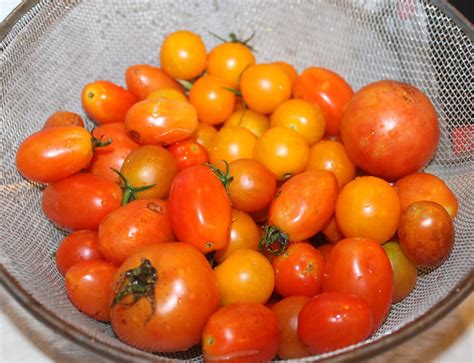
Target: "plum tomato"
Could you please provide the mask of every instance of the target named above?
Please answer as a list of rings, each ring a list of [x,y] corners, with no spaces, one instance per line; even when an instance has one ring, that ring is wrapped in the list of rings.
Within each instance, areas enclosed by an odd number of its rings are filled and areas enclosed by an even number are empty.
[[[63,126],[73,126],[84,127],[84,123],[82,117],[76,113],[67,111],[57,111],[48,117],[43,127],[44,128]]]
[[[252,158],[257,140],[256,136],[246,129],[238,126],[236,127],[226,127],[220,129],[213,139],[210,152],[209,153],[209,162],[215,166],[220,166],[221,162],[224,161],[230,163],[235,160]]]
[[[335,243],[339,241],[340,240],[344,239],[344,236],[340,230],[337,224],[337,222],[335,216],[333,215],[326,225],[323,227],[321,231],[324,236],[328,242]]]
[[[225,122],[224,121],[223,127],[230,127],[239,126],[245,128],[254,134],[259,139],[269,128],[270,122],[267,116],[256,112],[249,109],[241,109],[239,110],[235,110]]]
[[[278,66],[288,77],[290,81],[292,88],[298,77],[298,75],[296,69],[290,64],[286,62],[282,61],[275,61],[277,62],[273,62],[273,64]]]
[[[199,122],[197,127],[191,137],[196,140],[199,144],[203,146],[206,150],[209,153],[211,149],[212,141],[214,137],[217,133],[218,132],[216,128],[210,125]]]
[[[189,138],[170,145],[168,149],[173,155],[175,157],[178,170],[182,170],[183,169],[191,166],[200,165],[204,164],[208,162],[208,154],[205,148],[195,140],[193,138]]]
[[[154,101],[158,101],[162,99],[174,100],[179,101],[188,101],[187,97],[181,92],[183,91],[179,91],[173,88],[161,88],[163,89],[158,89],[150,93],[146,98],[146,99]]]
[[[125,78],[128,90],[135,95],[138,100],[142,100],[146,98],[154,91],[162,89],[174,89],[182,94],[183,89],[180,84],[158,67],[146,64],[141,64],[128,67],[125,74]]]

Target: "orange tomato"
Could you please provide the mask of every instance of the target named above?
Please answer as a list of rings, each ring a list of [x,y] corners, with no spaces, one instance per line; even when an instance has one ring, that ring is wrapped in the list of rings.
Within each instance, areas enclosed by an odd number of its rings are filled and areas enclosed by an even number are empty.
[[[214,137],[217,133],[218,132],[216,128],[210,125],[200,122],[199,122],[197,127],[191,137],[193,138],[200,144],[205,148],[208,153],[210,152],[212,144],[212,141]]]
[[[150,93],[146,98],[149,100],[157,101],[163,99],[173,100],[180,101],[189,101],[186,97],[182,92],[177,90],[173,88],[161,88],[163,89],[158,89]]]
[[[63,126],[75,126],[84,127],[84,123],[81,116],[73,112],[65,111],[58,111],[49,116],[45,123],[43,127],[44,128]]]
[[[290,64],[286,62],[282,61],[277,61],[272,63],[276,65],[288,76],[288,77],[293,88],[293,86],[298,76],[296,69]]]
[[[153,91],[165,88],[166,89],[173,89],[182,94],[182,86],[161,69],[151,65],[141,64],[139,65],[134,65],[127,68],[125,75],[126,82],[128,90],[131,92],[140,100],[147,98]]]
[[[220,162],[224,160],[229,163],[235,160],[246,158],[252,158],[257,139],[250,131],[242,127],[227,127],[220,130],[213,139],[211,149],[209,153],[209,160],[211,164],[221,167]]]
[[[224,123],[223,127],[241,126],[247,129],[251,132],[258,138],[260,137],[268,130],[270,122],[267,116],[258,113],[249,109],[240,109],[233,112],[230,116]]]
[[[337,224],[335,216],[333,215],[326,225],[325,225],[321,231],[325,237],[328,242],[334,243],[338,242],[340,240],[344,239],[344,236],[340,230]]]

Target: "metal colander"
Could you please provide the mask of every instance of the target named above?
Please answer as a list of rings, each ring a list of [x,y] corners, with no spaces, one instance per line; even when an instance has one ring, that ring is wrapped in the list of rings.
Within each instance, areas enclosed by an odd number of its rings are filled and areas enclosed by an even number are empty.
[[[53,254],[65,233],[46,220],[40,208],[41,187],[25,180],[17,173],[14,163],[16,148],[25,137],[41,128],[47,116],[60,109],[81,113],[80,94],[85,83],[98,79],[108,79],[123,85],[126,66],[139,63],[157,64],[160,44],[167,33],[179,29],[188,29],[201,34],[209,49],[217,43],[208,31],[224,35],[232,31],[244,37],[256,32],[253,44],[259,62],[287,60],[300,70],[312,65],[327,67],[343,75],[356,90],[369,82],[381,79],[396,79],[413,84],[427,93],[437,109],[442,132],[437,154],[426,170],[443,178],[459,199],[459,214],[455,221],[456,237],[454,249],[448,261],[435,270],[422,270],[414,292],[402,302],[394,305],[384,325],[375,335],[363,343],[335,352],[310,358],[361,359],[398,344],[438,319],[457,304],[473,289],[474,234],[473,187],[474,175],[472,150],[458,156],[452,152],[450,131],[456,127],[473,123],[473,30],[445,3],[408,0],[367,1],[363,0],[341,1],[161,0],[83,0],[27,1],[5,24],[0,33],[1,131],[1,235],[0,276],[8,291],[38,318],[76,342],[109,358],[128,361],[178,359],[200,361],[202,357],[198,347],[181,353],[155,355],[139,351],[120,342],[114,335],[109,325],[97,322],[76,311],[66,296],[63,279],[56,269]],[[472,133],[460,141],[465,144],[473,142]]]

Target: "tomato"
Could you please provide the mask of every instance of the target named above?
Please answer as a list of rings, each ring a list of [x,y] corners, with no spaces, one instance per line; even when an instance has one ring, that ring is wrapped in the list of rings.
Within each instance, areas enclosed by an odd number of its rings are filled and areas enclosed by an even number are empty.
[[[266,114],[272,113],[281,103],[290,98],[291,94],[291,84],[290,80],[286,74],[279,66],[272,64],[260,64],[249,66],[242,74],[240,83],[242,96],[249,108],[259,113]]]
[[[297,334],[298,326],[298,316],[302,308],[311,299],[306,296],[291,296],[278,301],[271,309],[275,314],[279,323],[280,335],[280,342],[278,352],[278,357],[282,359],[289,359],[306,357],[312,354],[307,347],[302,343]]]
[[[204,329],[202,337],[202,349],[205,361],[218,363],[223,362],[243,363],[266,362],[272,360],[278,351],[279,341],[279,333],[278,322],[273,312],[268,308],[263,305],[247,303],[248,304],[236,304],[223,307],[211,316]]]
[[[81,116],[76,113],[67,111],[58,111],[49,116],[45,123],[43,127],[44,128],[63,126],[73,126],[84,127],[84,123]]]
[[[326,262],[331,252],[335,245],[334,243],[323,243],[317,247],[318,251],[320,252]]]
[[[85,314],[99,321],[110,321],[110,303],[112,295],[112,282],[117,269],[116,267],[102,260],[91,260],[79,262],[70,267],[66,272],[65,279],[66,290],[69,298],[78,309]]]
[[[209,167],[203,166],[195,166],[184,169],[177,174],[172,183],[168,201],[168,207],[172,228],[179,240],[193,245],[204,253],[225,248],[229,242],[229,234],[231,222],[231,204],[223,184]]]
[[[308,162],[306,166],[306,170],[318,169],[319,170],[327,170],[334,173],[338,181],[339,187],[342,187],[355,178],[356,174],[356,167],[349,158],[344,148],[343,144],[337,141],[329,140],[321,140],[312,146],[310,149]]]
[[[70,230],[80,230],[84,229],[97,230],[99,224],[104,217],[113,210],[120,206],[122,196],[122,192],[119,186],[111,181],[101,177],[88,173],[80,173],[68,177],[47,186],[43,193],[42,202],[42,209],[46,216],[54,223],[60,227]]]
[[[337,222],[335,217],[334,214],[326,225],[325,225],[321,231],[328,242],[334,243],[338,242],[340,240],[344,239],[344,236],[340,230],[337,224]]]
[[[391,180],[397,179],[417,171],[423,167],[434,155],[439,139],[439,127],[436,112],[428,97],[415,87],[401,82],[384,80],[372,83],[364,87],[355,94],[347,108],[340,126],[341,137],[348,155],[355,165],[372,175]]]
[[[121,169],[121,174],[125,177],[129,184],[136,188],[154,185],[153,187],[136,193],[135,197],[138,199],[167,199],[171,184],[178,171],[176,161],[172,153],[163,147],[156,145],[145,145],[131,152],[125,159]]]
[[[412,204],[401,214],[398,230],[398,234],[401,248],[407,257],[418,266],[425,267],[435,267],[439,265],[447,259],[453,247],[454,239],[454,226],[451,218],[445,209],[437,203],[429,201],[420,201]]]
[[[257,140],[254,152],[254,158],[259,161],[272,171],[278,180],[284,180],[303,171],[306,165],[309,155],[309,148],[304,138],[294,130],[282,127],[274,127],[266,131],[262,137]]]
[[[158,199],[145,199],[143,200],[135,200],[109,213],[101,222],[99,226],[99,249],[103,258],[115,265],[120,266],[127,257],[142,247],[151,244],[170,242],[175,240],[171,226],[166,201]]]
[[[16,153],[16,166],[19,172],[26,178],[32,181],[48,183],[57,181],[80,171],[88,167],[93,155],[93,146],[90,133],[85,128],[76,126],[64,126],[58,127],[46,128],[31,135],[21,143]]]
[[[233,161],[229,165],[229,173],[233,179],[228,188],[229,196],[233,206],[238,209],[245,212],[257,212],[269,206],[275,194],[277,186],[275,177],[272,172],[261,163],[255,160],[246,158]]]
[[[191,137],[195,139],[198,143],[204,147],[208,153],[210,152],[213,138],[217,133],[218,132],[215,127],[214,127],[210,125],[199,122],[197,127]]]
[[[311,102],[320,108],[324,116],[326,123],[326,134],[333,136],[338,134],[341,121],[346,108],[353,95],[353,91],[349,84],[338,74],[327,69],[316,67],[309,67],[302,72],[297,79],[293,87],[293,97],[303,99]]]
[[[472,155],[472,151],[474,150],[474,125],[464,125],[453,128],[450,133],[451,143],[451,148],[455,156],[462,157]]]
[[[146,246],[129,256],[119,268],[114,279],[114,296],[110,313],[113,330],[119,339],[135,348],[152,352],[172,352],[185,350],[200,342],[201,336],[207,321],[219,307],[219,296],[212,270],[206,259],[198,250],[186,243],[172,242]]]
[[[367,304],[373,315],[373,328],[371,333],[375,332],[381,325],[388,314],[392,300],[393,286],[393,276],[390,262],[383,248],[376,242],[368,239],[360,238],[347,238],[338,242],[334,247],[326,262],[324,269],[323,286],[323,292],[337,292],[357,295],[363,299]]]
[[[223,127],[228,127],[239,126],[245,128],[254,134],[258,138],[260,137],[268,130],[270,122],[267,116],[258,113],[249,109],[241,109],[233,112],[230,116],[224,123]]]
[[[59,272],[64,276],[69,268],[78,262],[92,260],[102,259],[99,251],[98,242],[98,235],[96,231],[86,230],[82,230],[71,233],[61,241],[55,254],[56,264]]]
[[[160,52],[160,61],[163,70],[173,78],[184,80],[190,80],[200,75],[205,70],[207,62],[207,56],[205,46],[199,35],[189,31],[179,30],[166,36],[162,44]]]
[[[163,89],[158,89],[150,93],[146,98],[146,99],[154,101],[158,101],[162,99],[174,100],[179,101],[188,101],[187,97],[180,91],[173,88],[161,88]]]
[[[214,270],[214,274],[219,288],[222,306],[238,303],[266,303],[270,297],[274,288],[275,279],[272,266],[265,256],[258,252],[252,249],[238,249],[232,253],[219,265]]]
[[[389,240],[396,232],[400,216],[400,202],[396,190],[389,183],[382,179],[371,176],[367,176],[357,178],[346,185],[341,191],[338,197],[335,211],[337,225],[345,237],[359,237],[371,239],[379,243],[383,243]]]
[[[214,259],[219,263],[221,263],[235,251],[241,249],[249,249],[258,250],[259,239],[261,234],[260,229],[248,214],[236,209],[232,209],[232,219],[230,233],[230,237],[228,246],[215,252]]]
[[[405,256],[398,242],[389,242],[382,245],[389,258],[392,267],[393,273],[394,287],[392,301],[394,303],[401,301],[415,288],[417,277],[417,266]]]
[[[311,297],[321,292],[323,275],[324,259],[320,252],[310,244],[305,242],[298,242],[289,245],[288,249],[281,255],[273,257],[272,263],[275,273],[275,291],[280,295],[285,297],[301,295]]]
[[[161,89],[173,89],[181,93],[182,93],[182,87],[171,77],[158,67],[141,63],[140,65],[133,65],[127,68],[125,75],[125,78],[128,90],[133,93],[138,100],[142,100],[146,98],[154,91]]]
[[[204,164],[208,162],[208,154],[205,148],[192,138],[189,138],[170,145],[168,149],[173,155],[175,157],[178,170],[181,170],[187,167]]]
[[[273,64],[278,66],[288,77],[290,81],[292,88],[298,77],[298,75],[296,69],[290,64],[286,62],[282,61],[275,61],[277,62],[273,62]]]
[[[242,127],[224,127],[226,128],[221,128],[213,139],[210,152],[209,153],[209,159],[212,165],[218,166],[220,162],[224,160],[229,163],[239,159],[252,158],[257,140],[256,136],[246,129]]]
[[[271,127],[280,126],[289,128],[294,130],[303,136],[309,145],[312,145],[322,139],[325,131],[325,122],[324,117],[320,109],[307,101],[296,99],[291,99],[280,104],[274,111],[271,116]]]
[[[88,84],[83,88],[82,95],[82,106],[88,117],[98,124],[102,124],[118,122],[123,122],[128,111],[138,100],[132,93],[121,87],[109,81],[97,81]]]
[[[190,137],[195,130],[198,123],[196,110],[192,105],[185,101],[179,101],[167,99],[161,99],[157,101],[149,100],[140,101],[130,108],[125,120],[125,124],[128,134],[133,140],[142,145],[151,144],[168,145],[173,143]]]
[[[211,75],[206,75],[201,77],[193,84],[189,93],[189,101],[196,109],[199,121],[207,124],[214,125],[222,123],[231,115],[234,109],[235,101],[235,94],[226,88],[231,86],[223,79],[219,77]]]
[[[312,298],[302,309],[299,315],[298,322],[298,335],[301,340],[309,349],[314,354],[320,354],[343,348],[362,341],[368,338],[371,334],[373,325],[372,320],[372,314],[369,308],[362,298],[354,295],[334,292],[330,293],[326,292]]]
[[[246,46],[240,43],[236,43],[226,42],[218,45],[212,49],[208,56],[207,73],[211,75],[215,75],[222,78],[233,88],[238,88],[241,74],[248,66],[255,64],[255,58],[250,49]]]
[[[262,224],[266,222],[268,218],[268,214],[269,208],[266,208],[259,211],[250,213],[251,216],[253,220],[257,223],[258,223]]]
[[[434,175],[426,173],[415,173],[404,177],[398,180],[394,185],[397,191],[400,201],[402,211],[404,211],[412,204],[419,201],[433,201],[443,206],[452,218],[456,218],[458,207],[458,203],[455,195],[442,179],[439,178]]]

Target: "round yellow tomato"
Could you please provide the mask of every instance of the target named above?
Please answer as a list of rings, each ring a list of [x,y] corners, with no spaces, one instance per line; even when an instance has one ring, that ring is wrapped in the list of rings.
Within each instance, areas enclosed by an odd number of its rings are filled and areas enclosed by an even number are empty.
[[[256,112],[249,109],[240,109],[233,112],[231,116],[226,120],[223,126],[226,127],[236,126],[240,126],[245,128],[252,132],[257,138],[261,137],[266,130],[268,130],[270,122],[267,116]]]
[[[175,89],[169,88],[162,88],[164,89],[159,89],[152,92],[147,96],[147,99],[157,101],[163,99],[173,100],[180,101],[188,101],[185,95],[181,92]]]
[[[235,160],[246,158],[252,158],[257,140],[257,138],[248,130],[242,127],[225,127],[220,130],[213,139],[211,149],[209,153],[209,159],[210,163],[216,166],[220,166],[221,161],[224,160],[230,163]]]

